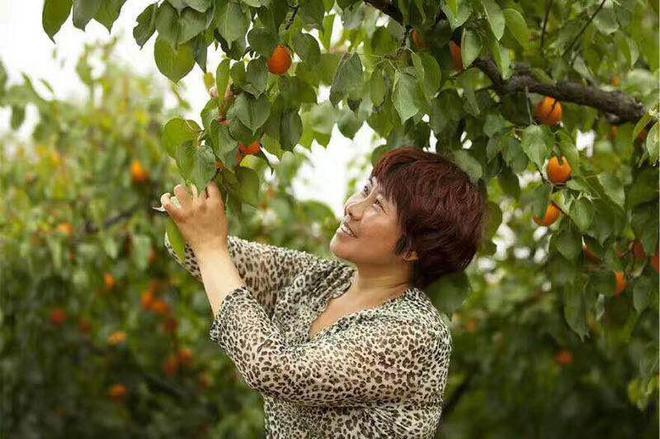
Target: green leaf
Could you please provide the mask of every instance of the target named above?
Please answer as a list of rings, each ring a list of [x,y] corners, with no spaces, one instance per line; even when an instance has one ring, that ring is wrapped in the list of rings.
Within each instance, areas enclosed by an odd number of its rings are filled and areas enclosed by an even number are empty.
[[[609,35],[616,31],[619,27],[614,10],[614,8],[606,7],[600,10],[598,14],[594,17],[593,22],[594,25],[599,32],[605,35]]]
[[[427,287],[425,291],[431,299],[433,304],[442,312],[450,315],[456,310],[461,307],[465,300],[471,292],[471,286],[466,274],[463,272],[444,275]]]
[[[295,52],[300,57],[302,61],[312,64],[318,63],[320,59],[320,50],[318,42],[311,34],[303,33],[299,33],[294,36],[292,43]]]
[[[564,303],[564,316],[566,321],[569,326],[580,338],[582,340],[588,333],[586,325],[586,308],[583,296],[583,285],[580,285],[578,289],[575,284],[569,284],[563,287],[562,287]]]
[[[400,117],[402,123],[403,123],[418,112],[423,106],[421,94],[415,77],[409,74],[398,71],[395,72],[395,80],[396,85],[393,94],[393,103]]]
[[[531,35],[524,18],[517,10],[511,8],[507,8],[503,10],[504,18],[505,16],[506,27],[523,48],[527,48],[529,46],[530,36]]]
[[[121,9],[126,0],[104,0],[94,18],[98,22],[105,26],[109,33],[111,33],[112,26],[118,17]]]
[[[640,313],[646,309],[650,305],[651,293],[656,287],[655,283],[650,276],[640,276],[636,281],[633,288],[633,305],[636,311]]]
[[[493,33],[497,40],[500,40],[503,35],[505,27],[505,19],[502,10],[495,0],[482,0],[483,5],[487,20]]]
[[[158,8],[157,3],[153,3],[145,8],[136,19],[137,23],[133,29],[133,35],[138,45],[142,48],[144,45],[150,38],[153,34],[156,28],[156,19]]]
[[[228,127],[219,123],[215,120],[211,122],[209,128],[211,145],[216,156],[223,157],[225,154],[234,150],[238,147],[238,141],[231,136]]]
[[[442,11],[445,13],[450,24],[452,30],[456,29],[464,24],[468,19],[472,13],[470,2],[466,1],[460,1],[456,0],[457,4],[457,11],[452,8],[451,2],[445,3],[443,2],[441,6]]]
[[[252,97],[245,93],[241,93],[236,99],[232,107],[234,110],[236,115],[241,122],[255,133],[257,129],[263,125],[268,118],[270,112],[271,104],[267,97],[263,94],[257,98]]]
[[[169,242],[172,248],[181,261],[185,260],[185,246],[186,242],[173,219],[169,216],[166,226],[166,233],[165,237]]]
[[[442,79],[440,67],[434,57],[427,53],[421,53],[420,56],[424,74],[424,79],[421,84],[422,85],[422,89],[428,101],[430,101],[438,91],[441,85],[441,79]]]
[[[500,45],[498,41],[491,36],[486,39],[489,50],[494,60],[504,79],[508,79],[511,75],[510,61],[508,49]]]
[[[280,118],[280,127],[279,140],[282,148],[286,150],[292,150],[300,139],[302,134],[303,126],[300,116],[296,110],[290,110],[283,113]]]
[[[622,208],[624,207],[625,197],[624,187],[623,183],[619,178],[612,174],[606,173],[598,174],[598,180],[602,186],[604,190],[606,195],[617,205]]]
[[[197,147],[194,140],[190,141],[187,141],[177,146],[174,157],[178,168],[183,178],[188,180],[195,164],[195,156]]]
[[[247,36],[249,46],[253,49],[260,55],[267,58],[272,54],[277,42],[277,35],[265,28],[261,27],[255,27],[250,30]]]
[[[370,86],[370,97],[372,102],[374,106],[379,106],[383,101],[386,92],[386,88],[383,70],[381,69],[377,69],[372,72],[371,77],[369,82]]]
[[[217,29],[221,36],[229,43],[233,42],[240,37],[245,35],[247,31],[249,23],[239,4],[229,1],[221,6],[217,11],[216,21],[217,23]]]
[[[88,22],[95,16],[99,9],[101,5],[101,0],[74,0],[73,7],[73,22],[74,26],[84,31]]]
[[[546,153],[546,147],[542,128],[538,125],[530,125],[523,130],[521,146],[523,150],[529,159],[538,166],[539,169],[542,169]]]
[[[44,30],[51,40],[55,43],[54,36],[59,30],[64,22],[66,21],[71,11],[72,4],[72,0],[45,0],[42,12],[42,25]]]
[[[649,163],[653,164],[660,160],[660,128],[658,123],[656,122],[651,128],[647,135],[646,139],[645,144],[646,149],[649,155]]]
[[[176,9],[172,5],[167,2],[163,2],[159,7],[156,13],[155,25],[157,32],[158,30],[157,40],[162,40],[168,42],[173,47],[177,45],[180,31],[180,25],[178,19],[178,14]]]
[[[195,121],[190,119],[186,120],[178,117],[174,117],[166,122],[161,131],[161,143],[169,155],[174,158],[176,153],[176,148],[185,142],[194,140],[198,136],[201,129]]]
[[[194,162],[190,177],[192,181],[198,189],[198,193],[203,191],[208,183],[215,174],[216,170],[215,165],[216,160],[212,149],[207,145],[198,146],[195,151]]]
[[[190,7],[199,12],[205,12],[211,7],[212,1],[213,0],[184,0],[185,3]]]
[[[241,200],[254,207],[258,207],[259,201],[259,179],[257,173],[253,169],[243,166],[239,166],[236,171],[236,176],[239,182],[239,193]]]
[[[583,197],[578,199],[573,202],[570,208],[569,212],[569,216],[573,221],[582,233],[587,233],[593,219],[593,208],[591,204],[587,198]]]
[[[447,2],[446,3],[453,14],[456,15],[458,14],[458,0],[447,0]]]
[[[259,57],[251,60],[248,64],[246,74],[247,83],[245,89],[253,95],[257,97],[266,91],[268,78],[268,71],[266,63],[263,58]]]
[[[220,105],[224,102],[224,98],[229,81],[230,77],[230,59],[225,57],[218,65],[216,71],[215,77],[216,87],[218,95],[218,104]]]
[[[479,161],[472,156],[468,150],[462,149],[454,150],[453,149],[452,154],[453,162],[460,168],[469,176],[472,183],[476,184],[483,175],[483,170],[481,165]]]
[[[178,41],[179,44],[187,42],[202,32],[206,30],[207,26],[207,17],[205,13],[202,13],[190,8],[186,8],[182,12],[178,20],[179,21],[180,31]]]
[[[178,49],[174,49],[167,41],[162,40],[159,36],[156,40],[154,48],[154,55],[156,64],[160,72],[170,79],[172,82],[176,83],[191,71],[195,63],[192,45],[190,42],[179,45]]]
[[[311,25],[320,30],[324,27],[323,23],[325,11],[322,2],[318,0],[299,0],[299,10],[298,12],[303,23]]]
[[[474,60],[477,59],[481,52],[482,48],[482,44],[481,39],[478,33],[467,29],[462,32],[461,49],[461,55],[464,67],[467,68],[471,65]]]
[[[582,245],[581,236],[571,227],[567,226],[561,228],[558,232],[552,235],[551,241],[562,256],[571,261],[575,261],[582,250]],[[565,224],[571,224],[569,223],[563,223],[562,226]]]
[[[335,14],[327,14],[323,19],[323,25],[322,30],[319,31],[320,33],[319,39],[326,50],[328,50],[330,46],[330,42],[332,35]]]
[[[329,98],[334,107],[345,97],[362,86],[362,64],[358,53],[351,53],[345,52],[337,69],[332,85],[331,85]]]

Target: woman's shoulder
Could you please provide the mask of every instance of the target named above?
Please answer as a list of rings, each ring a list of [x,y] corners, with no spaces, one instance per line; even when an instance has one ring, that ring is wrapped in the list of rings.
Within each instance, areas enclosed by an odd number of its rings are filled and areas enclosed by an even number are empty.
[[[451,345],[452,338],[447,318],[436,307],[425,292],[425,291],[416,287],[412,287],[402,302],[391,310],[398,320],[408,324],[423,328],[431,331],[441,339],[445,343]]]

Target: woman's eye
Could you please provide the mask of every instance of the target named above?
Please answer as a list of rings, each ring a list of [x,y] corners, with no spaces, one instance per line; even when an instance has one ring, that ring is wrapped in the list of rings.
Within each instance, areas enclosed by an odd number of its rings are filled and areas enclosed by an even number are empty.
[[[362,194],[366,195],[368,190],[368,188],[369,187],[365,186],[362,192]]]

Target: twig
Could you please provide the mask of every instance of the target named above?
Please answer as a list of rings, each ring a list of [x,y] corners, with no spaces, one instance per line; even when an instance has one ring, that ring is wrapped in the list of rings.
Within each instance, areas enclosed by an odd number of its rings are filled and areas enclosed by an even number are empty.
[[[543,22],[542,27],[541,39],[540,46],[541,55],[543,55],[544,45],[544,38],[546,31],[546,27],[549,15],[550,9],[551,9],[553,0],[549,0],[547,5]]]
[[[563,58],[570,51],[573,46],[581,36],[584,32],[588,26],[593,20],[598,13],[602,8],[603,7],[606,0],[602,0],[600,4],[596,10],[590,17],[580,30],[576,36],[571,42],[564,52],[562,56]]]
[[[293,13],[290,18],[286,26],[285,25],[285,30],[288,30],[292,24],[295,19],[297,13],[299,8],[299,5],[296,5],[293,9]]]

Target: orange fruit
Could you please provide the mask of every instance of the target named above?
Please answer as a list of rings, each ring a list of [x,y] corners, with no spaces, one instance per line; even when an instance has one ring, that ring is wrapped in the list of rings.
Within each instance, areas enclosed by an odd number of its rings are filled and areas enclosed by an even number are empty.
[[[144,292],[143,292],[141,296],[141,305],[144,310],[151,310],[155,299],[154,296],[153,292],[152,292],[148,290]]]
[[[127,389],[124,385],[120,384],[114,384],[108,391],[108,395],[113,401],[118,402],[123,402],[123,401],[127,394]]]
[[[242,154],[247,155],[253,154],[252,155],[258,154],[259,150],[260,152],[261,145],[258,139],[248,146],[247,146],[241,143],[239,143],[239,150]]]
[[[615,87],[619,87],[620,83],[620,77],[617,75],[613,75],[610,81],[610,83]]]
[[[103,276],[104,281],[104,285],[106,289],[106,290],[110,290],[114,288],[116,285],[116,280],[111,273],[110,273],[105,272]]]
[[[555,203],[551,202],[548,206],[545,214],[543,219],[542,219],[536,215],[533,216],[533,220],[539,225],[548,227],[551,225],[559,218],[561,211]]]
[[[74,231],[72,224],[68,222],[63,222],[57,225],[56,229],[57,231],[64,234],[68,236],[72,236]]]
[[[290,67],[292,62],[290,53],[289,49],[285,46],[281,45],[277,45],[271,55],[267,61],[268,70],[272,73],[278,75],[282,75],[286,73]]]
[[[415,29],[413,29],[411,33],[412,40],[415,47],[421,49],[428,48],[428,46],[424,40],[419,32]]]
[[[618,272],[615,272],[615,279],[616,283],[615,296],[619,296],[627,286],[627,283],[625,279],[624,273],[620,271],[616,271]]]
[[[458,71],[463,71],[464,69],[461,52],[460,46],[453,41],[449,41],[449,47],[454,68]]]
[[[154,313],[159,314],[165,316],[169,315],[170,309],[170,307],[168,303],[161,299],[157,299],[152,303],[151,308]]]
[[[193,354],[191,349],[184,347],[179,349],[177,353],[177,357],[179,364],[180,364],[187,367],[191,365],[192,364]]]
[[[130,167],[131,173],[132,181],[137,184],[146,182],[149,178],[149,174],[143,167],[139,160],[135,159],[131,164],[131,169]]]
[[[176,318],[172,317],[167,317],[167,318],[163,323],[163,328],[166,333],[171,334],[175,334],[178,326],[178,322]]]
[[[50,320],[53,325],[58,327],[63,325],[63,323],[67,320],[68,316],[66,312],[63,308],[59,307],[56,307],[51,310],[50,316]]]
[[[116,331],[109,335],[107,339],[107,343],[112,346],[116,346],[126,341],[127,335],[125,331],[118,330],[120,331]]]
[[[561,366],[564,366],[572,363],[573,361],[573,356],[572,354],[569,350],[563,349],[556,353],[554,357],[554,361]]]
[[[561,156],[561,165],[559,158],[555,156],[552,156],[549,161],[546,169],[549,180],[554,184],[564,184],[567,180],[571,178],[572,170],[570,165],[564,156]]]
[[[549,126],[553,126],[561,122],[563,113],[561,103],[552,97],[546,96],[537,105],[535,109],[534,115],[537,120],[542,123]]]
[[[162,368],[163,366],[163,372],[168,376],[174,376],[178,370],[179,366],[177,357],[173,355],[170,355],[164,362]]]
[[[643,246],[640,240],[636,239],[633,243],[632,249],[633,255],[635,260],[643,260],[647,257],[646,256]]]
[[[600,258],[593,253],[588,247],[587,245],[583,245],[582,249],[585,256],[588,260],[594,263],[598,263],[600,262]]]

